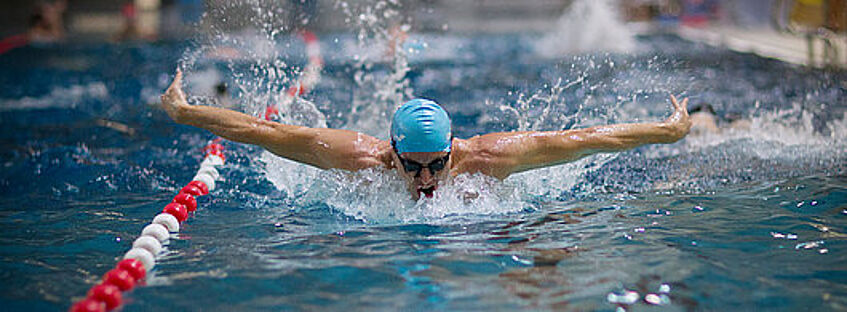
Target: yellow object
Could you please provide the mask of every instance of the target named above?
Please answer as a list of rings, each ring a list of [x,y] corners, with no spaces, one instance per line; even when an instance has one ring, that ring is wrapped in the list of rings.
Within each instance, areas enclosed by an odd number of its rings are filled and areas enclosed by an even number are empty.
[[[802,27],[817,28],[825,25],[825,5],[824,0],[797,0],[791,10],[789,18],[792,23]]]

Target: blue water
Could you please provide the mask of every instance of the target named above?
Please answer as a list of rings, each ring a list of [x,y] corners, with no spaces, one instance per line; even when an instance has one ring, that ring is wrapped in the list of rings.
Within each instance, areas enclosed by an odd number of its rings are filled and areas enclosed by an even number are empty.
[[[168,247],[145,286],[125,294],[124,311],[175,310],[604,310],[649,308],[648,294],[665,295],[656,310],[844,310],[847,306],[847,161],[844,114],[847,109],[847,72],[804,68],[688,42],[671,36],[642,37],[635,53],[541,57],[528,48],[536,37],[525,35],[451,37],[434,35],[422,38],[429,46],[409,57],[408,87],[414,95],[436,99],[452,114],[457,137],[518,129],[551,130],[618,122],[662,120],[668,113],[667,93],[684,94],[694,103],[711,103],[721,116],[738,115],[753,122],[751,129],[690,137],[673,145],[649,146],[620,154],[593,156],[577,163],[518,175],[501,182],[472,177],[447,190],[470,190],[482,194],[475,202],[454,201],[446,192],[438,201],[415,203],[391,186],[397,181],[377,171],[352,175],[318,171],[277,160],[255,147],[227,142],[228,158],[217,190],[199,200],[199,209]],[[63,310],[84,295],[130,246],[142,228],[192,176],[201,160],[200,147],[213,136],[202,130],[173,123],[154,103],[178,64],[186,65],[188,81],[213,67],[231,86],[250,83],[231,74],[248,72],[255,60],[185,62],[186,51],[197,50],[193,42],[169,42],[154,44],[110,45],[75,44],[19,49],[0,56],[0,155],[3,169],[0,173],[0,301],[6,311]],[[330,127],[352,127],[348,116],[355,100],[382,87],[357,82],[357,73],[369,73],[380,79],[393,70],[391,63],[377,61],[365,68],[354,64],[349,35],[322,35],[326,64],[320,85],[306,97],[324,113]],[[305,64],[301,47],[292,39],[289,50],[278,55],[294,67]],[[236,102],[259,101],[263,89],[233,89]],[[638,300],[622,303],[614,297],[627,291],[638,292]],[[378,122],[381,116],[359,116],[358,122]],[[273,81],[262,88],[279,88]],[[553,88],[560,79],[563,90]]]

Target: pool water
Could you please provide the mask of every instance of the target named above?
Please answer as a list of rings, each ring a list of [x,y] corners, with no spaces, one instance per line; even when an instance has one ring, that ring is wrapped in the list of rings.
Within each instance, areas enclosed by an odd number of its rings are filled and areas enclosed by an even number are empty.
[[[321,39],[326,65],[316,90],[304,96],[332,127],[355,129],[383,138],[394,100],[417,96],[438,100],[453,117],[456,136],[464,138],[493,131],[568,129],[610,123],[660,120],[670,114],[669,93],[713,105],[720,116],[736,115],[751,122],[749,128],[691,136],[675,144],[647,146],[619,154],[597,155],[569,164],[518,174],[502,182],[479,176],[461,176],[438,191],[433,199],[411,202],[397,176],[376,169],[355,173],[320,171],[276,158],[257,147],[225,142],[229,154],[216,190],[199,200],[199,209],[168,247],[146,284],[125,295],[124,311],[175,310],[630,310],[847,310],[847,117],[847,72],[804,68],[658,35],[637,38],[635,52],[624,54],[593,53],[552,56],[534,51],[534,35],[419,36],[400,59],[384,59],[347,34],[322,34]],[[258,114],[305,64],[302,43],[281,35],[264,56],[248,53],[237,59],[215,60],[203,56],[208,46],[195,41],[120,45],[74,44],[21,48],[0,56],[0,114],[2,170],[0,174],[0,301],[6,310],[63,310],[79,299],[128,250],[142,228],[193,175],[201,159],[200,149],[213,135],[202,130],[173,123],[155,104],[177,66],[184,66],[193,103],[209,103],[202,93],[219,79],[228,83],[238,110]]]

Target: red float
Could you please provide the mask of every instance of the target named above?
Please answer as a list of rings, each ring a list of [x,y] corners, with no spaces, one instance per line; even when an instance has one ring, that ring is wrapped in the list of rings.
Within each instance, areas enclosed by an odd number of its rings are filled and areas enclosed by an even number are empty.
[[[102,301],[106,306],[106,310],[111,310],[118,306],[122,304],[122,295],[120,290],[117,286],[110,284],[99,284],[91,289],[88,293],[88,297],[95,300]]]
[[[273,116],[279,113],[277,108],[274,106],[268,106],[266,107],[265,118],[266,120],[270,120],[274,117]]]
[[[116,268],[111,270],[105,274],[103,279],[104,283],[111,284],[118,287],[121,291],[125,291],[129,290],[135,286],[135,280],[131,274],[127,271],[120,268]]]
[[[146,274],[146,270],[142,262],[136,259],[124,259],[118,263],[116,267],[125,270],[130,273],[130,274],[134,279],[136,283],[145,278]]]
[[[216,143],[211,143],[204,148],[204,152],[207,153],[213,151],[220,151],[224,150],[224,149],[223,145]]]
[[[73,305],[70,310],[72,312],[102,312],[106,311],[106,303],[91,298],[87,298]]]
[[[189,184],[188,184],[180,190],[180,193],[184,193],[189,194],[193,196],[199,196],[203,195],[201,189],[200,189],[196,186]]]
[[[192,185],[198,188],[203,192],[202,195],[204,195],[208,194],[208,187],[204,182],[195,180],[188,183],[187,185]]]
[[[226,159],[223,152],[219,150],[211,150],[206,153],[206,156],[210,155],[214,155],[218,156],[223,160],[225,161]]]
[[[183,204],[172,202],[164,207],[163,212],[173,215],[180,223],[185,221],[188,217],[188,212],[186,208]]]
[[[192,212],[196,210],[197,206],[197,202],[195,198],[190,194],[182,193],[180,193],[174,197],[173,202],[182,204],[186,207],[189,212]]]

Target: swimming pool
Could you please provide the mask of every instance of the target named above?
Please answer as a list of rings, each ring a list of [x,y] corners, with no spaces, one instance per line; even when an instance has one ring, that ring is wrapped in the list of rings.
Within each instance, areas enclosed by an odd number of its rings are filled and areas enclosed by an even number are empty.
[[[519,129],[552,130],[608,123],[658,120],[669,114],[668,93],[683,94],[696,103],[711,103],[721,115],[739,115],[751,121],[750,129],[688,137],[677,144],[645,147],[615,155],[597,155],[571,164],[520,174],[501,182],[463,176],[431,200],[412,202],[393,176],[370,171],[353,174],[322,172],[272,157],[255,147],[225,142],[230,152],[216,191],[200,200],[200,209],[171,243],[148,282],[128,294],[123,310],[478,310],[489,309],[588,310],[643,309],[655,304],[671,310],[839,310],[847,308],[846,248],[847,196],[845,121],[847,86],[845,72],[807,69],[659,35],[639,38],[633,54],[587,54],[552,57],[533,52],[531,35],[423,36],[404,64],[366,58],[352,35],[326,34],[321,37],[326,63],[321,82],[307,98],[323,113],[329,126],[358,129],[384,138],[391,99],[408,94],[436,99],[452,114],[457,137]],[[268,78],[269,67],[282,72],[304,65],[303,48],[293,39],[283,37],[267,58],[251,55],[230,61],[191,59],[199,49],[192,42],[122,45],[67,44],[60,47],[22,48],[0,56],[0,124],[2,140],[0,302],[9,310],[65,310],[112,267],[145,225],[193,174],[201,158],[194,152],[213,136],[206,132],[174,123],[152,104],[168,83],[176,64],[183,63],[195,94],[218,78],[229,82],[242,110],[256,113],[286,81]],[[480,194],[474,201],[452,195],[468,192]],[[405,81],[392,80],[390,74],[405,71]]]

